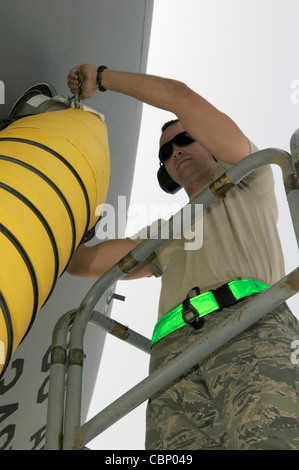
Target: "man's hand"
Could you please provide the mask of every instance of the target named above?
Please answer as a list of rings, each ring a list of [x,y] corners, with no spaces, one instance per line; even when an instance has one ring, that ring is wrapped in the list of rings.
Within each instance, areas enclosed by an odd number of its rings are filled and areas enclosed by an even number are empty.
[[[71,70],[68,76],[68,85],[70,89],[73,94],[79,94],[79,98],[83,100],[88,98],[92,96],[94,92],[98,89],[96,82],[97,76],[97,67],[94,65],[88,64],[84,64],[75,67]]]

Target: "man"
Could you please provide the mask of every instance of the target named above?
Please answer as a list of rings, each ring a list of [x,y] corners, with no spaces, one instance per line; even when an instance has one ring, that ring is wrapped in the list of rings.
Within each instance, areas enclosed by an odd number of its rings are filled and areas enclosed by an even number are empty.
[[[290,343],[299,336],[298,323],[284,304],[218,350],[172,384],[150,399],[147,414],[147,449],[299,449],[298,396],[295,392],[299,369],[290,362]],[[284,276],[283,258],[276,227],[277,211],[272,173],[268,165],[251,173],[235,188],[205,211],[203,223],[203,247],[197,250],[184,250],[184,238],[167,241],[151,256],[130,272],[124,279],[132,279],[154,275],[163,277],[159,309],[159,320],[154,333],[150,369],[154,370],[178,355],[182,350],[250,300],[250,296],[258,293]],[[110,90],[126,94],[151,105],[174,113],[178,118],[163,127],[160,143],[160,160],[159,181],[162,188],[171,192],[183,187],[191,199],[238,161],[257,150],[232,120],[199,95],[180,82],[153,76],[118,72],[88,64],[71,69],[68,80],[72,93],[80,93],[83,99],[90,97],[97,89],[101,91]],[[74,255],[68,269],[71,274],[98,278],[140,242],[139,238],[107,241],[92,247],[81,246]],[[199,320],[200,307],[194,312],[190,298],[195,296],[201,304],[205,293],[216,298],[220,308],[216,308]],[[243,286],[247,279],[251,287],[238,304],[232,293],[229,281]],[[172,331],[169,319],[178,317],[183,323]],[[162,335],[161,320],[166,329]]]

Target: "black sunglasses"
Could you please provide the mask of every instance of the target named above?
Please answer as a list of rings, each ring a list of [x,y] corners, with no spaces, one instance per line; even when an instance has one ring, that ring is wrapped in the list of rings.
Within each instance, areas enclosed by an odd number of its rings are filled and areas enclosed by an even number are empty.
[[[188,145],[194,142],[195,140],[188,133],[184,131],[176,135],[174,138],[162,145],[159,151],[159,159],[161,163],[163,163],[171,157],[173,150],[173,143],[180,147],[183,147]]]

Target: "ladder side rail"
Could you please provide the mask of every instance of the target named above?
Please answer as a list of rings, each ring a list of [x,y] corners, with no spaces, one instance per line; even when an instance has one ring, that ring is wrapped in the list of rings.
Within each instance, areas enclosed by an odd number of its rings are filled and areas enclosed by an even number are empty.
[[[51,360],[47,416],[47,422],[45,444],[45,450],[61,450],[62,446],[64,405],[65,387],[65,382],[67,366],[67,336],[72,325],[77,310],[71,310],[59,319],[54,329],[52,337]],[[101,327],[108,332],[145,352],[149,354],[151,341],[147,338],[121,324],[99,312],[94,311],[89,321]]]
[[[299,174],[299,127],[293,134],[291,138],[290,145],[291,149],[291,153],[293,161],[294,169],[295,169],[295,173]]]
[[[78,450],[146,400],[171,383],[202,360],[259,320],[265,315],[299,291],[299,268],[296,269],[262,293],[252,298],[241,308],[221,322],[190,346],[183,350],[180,355],[155,371],[87,422],[76,430],[76,436],[73,447]]]
[[[288,204],[289,202],[290,212],[291,216],[296,235],[297,243],[299,249],[299,209],[298,211],[299,205],[299,187],[298,189],[292,190],[287,196]]]
[[[76,427],[80,425],[81,419],[82,390],[83,370],[84,346],[84,337],[86,328],[94,310],[96,304],[115,283],[125,275],[116,264],[98,280],[97,280],[83,300],[76,313],[76,316],[72,325],[70,336],[69,349],[68,347],[69,355],[64,416],[64,423],[63,450],[68,450],[73,448],[74,434]]]
[[[293,134],[291,138],[290,146],[294,169],[294,175],[293,179],[290,175],[290,180],[289,189],[285,184],[286,188],[287,196],[290,207],[292,219],[297,237],[297,241],[299,246],[299,237],[298,220],[299,216],[298,212],[299,202],[299,128]]]
[[[81,390],[83,359],[83,346],[85,330],[93,311],[94,307],[110,286],[120,279],[153,252],[156,248],[164,243],[165,239],[159,238],[159,231],[157,228],[157,239],[145,240],[121,260],[97,281],[83,300],[76,315],[71,333],[70,346],[70,357],[81,352],[81,360],[71,360],[69,366],[66,405],[66,413],[64,443],[64,449],[74,448],[75,431],[80,425],[81,403]],[[246,157],[233,167],[215,182],[195,198],[189,204],[195,213],[195,208],[196,204],[203,204],[203,208],[205,209],[220,197],[222,197],[237,183],[255,169],[266,164],[276,163],[281,166],[284,176],[285,182],[285,175],[294,174],[293,166],[291,161],[291,157],[287,152],[277,149],[264,149]],[[169,238],[172,236],[171,229],[176,215],[170,219]],[[295,234],[299,233],[299,228]],[[179,212],[182,213],[184,208]]]
[[[53,331],[52,337],[51,354],[51,360],[48,397],[47,416],[47,422],[45,442],[45,450],[60,450],[62,445],[63,433],[63,420],[64,410],[65,388],[65,383],[67,367],[67,336],[71,325],[73,321],[76,310],[72,310],[61,317],[57,322]]]

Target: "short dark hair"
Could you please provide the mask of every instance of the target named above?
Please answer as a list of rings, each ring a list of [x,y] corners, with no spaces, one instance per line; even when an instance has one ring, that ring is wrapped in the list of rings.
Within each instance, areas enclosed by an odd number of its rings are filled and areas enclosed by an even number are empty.
[[[162,127],[161,129],[162,133],[169,127],[174,124],[178,123],[179,121],[179,119],[175,119],[173,120],[167,121]]]

